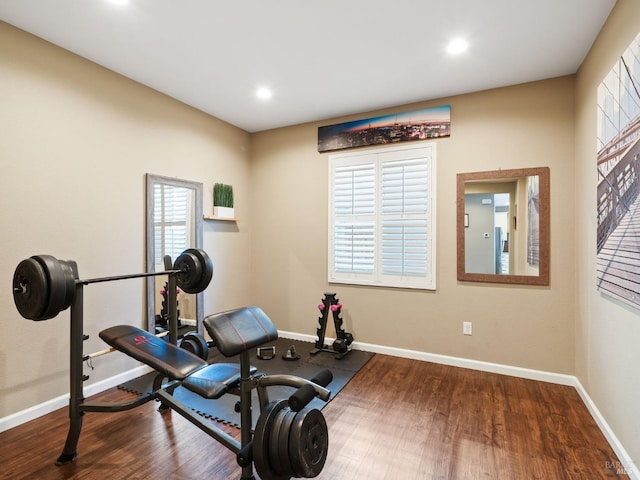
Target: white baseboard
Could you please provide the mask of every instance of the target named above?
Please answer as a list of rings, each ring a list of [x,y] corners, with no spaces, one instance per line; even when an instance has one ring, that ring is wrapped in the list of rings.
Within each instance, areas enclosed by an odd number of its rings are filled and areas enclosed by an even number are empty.
[[[617,473],[628,475],[631,480],[640,480],[640,471],[614,433],[584,388],[579,380],[575,378],[574,386],[600,429],[619,459],[619,464],[609,466]]]
[[[571,386],[575,388],[592,416],[619,459],[619,463],[611,466],[615,471],[626,474],[633,480],[640,480],[640,471],[614,433],[576,376],[511,366],[399,348],[383,346],[359,342],[353,342],[352,346],[353,350],[361,350],[370,352],[470,369]],[[4,431],[68,405],[69,394],[67,394],[0,419],[0,432]],[[88,386],[84,390],[85,396],[91,396],[130,380],[151,371],[150,367],[141,366]],[[316,336],[285,331],[279,331],[279,337],[310,342],[315,342]],[[326,337],[325,342],[330,345],[334,339]]]
[[[640,480],[640,473],[637,466],[633,461],[577,378],[572,375],[561,374],[512,366],[417,351],[357,342],[353,342],[352,347],[353,349],[424,361],[487,372],[512,376],[574,387],[610,445],[618,457],[620,463],[609,466],[619,474],[627,474],[631,480]],[[315,342],[315,336],[283,331],[278,334],[284,338]],[[333,338],[325,338],[325,344],[331,345]]]
[[[69,402],[69,395],[68,393],[5,417],[0,418],[0,432],[7,430],[32,420],[61,408],[68,406]],[[98,382],[88,385],[84,389],[84,395],[88,397],[96,394],[142,375],[151,371],[150,367],[144,366],[140,366],[128,371]]]
[[[382,346],[354,341],[352,345],[353,349],[424,361],[464,368],[542,381],[558,384],[574,386],[575,382],[574,376],[505,365],[468,359],[399,348]],[[279,333],[280,337],[313,342],[317,337],[284,331]],[[330,346],[334,339],[326,337],[324,342]]]

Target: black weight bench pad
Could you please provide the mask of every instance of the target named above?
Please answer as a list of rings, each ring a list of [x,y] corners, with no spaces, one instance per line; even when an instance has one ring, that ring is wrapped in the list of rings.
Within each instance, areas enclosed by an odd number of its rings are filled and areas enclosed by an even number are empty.
[[[100,338],[112,347],[151,367],[155,370],[172,379],[183,380],[194,372],[207,366],[208,363],[185,349],[178,347],[139,328],[128,325],[119,325],[111,327],[99,332]]]
[[[155,370],[175,380],[181,380],[184,387],[201,396],[208,399],[218,399],[241,379],[240,364],[234,363],[216,363],[211,365],[185,349],[178,347],[139,328],[127,325],[119,325],[101,331],[99,335],[107,344],[124,353],[150,366]],[[258,370],[254,367],[250,367],[251,375]]]
[[[241,378],[240,365],[236,363],[215,363],[198,370],[183,380],[182,386],[203,397],[209,399],[215,399],[219,398],[238,382]],[[249,373],[254,374],[257,370],[257,368],[252,366]]]
[[[204,320],[204,325],[220,351],[227,358],[269,342],[275,341],[278,337],[278,332],[270,318],[258,307],[253,306],[241,308],[207,316]]]

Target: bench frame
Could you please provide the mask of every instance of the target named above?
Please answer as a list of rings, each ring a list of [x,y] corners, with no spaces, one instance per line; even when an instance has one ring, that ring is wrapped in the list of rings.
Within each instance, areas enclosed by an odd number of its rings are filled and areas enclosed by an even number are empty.
[[[316,396],[325,401],[329,400],[331,394],[329,390],[311,381],[291,375],[275,375],[253,374],[248,350],[240,351],[240,379],[238,385],[229,389],[228,393],[240,396],[241,437],[240,442],[210,421],[204,418],[175,398],[172,392],[182,383],[168,378],[159,372],[154,380],[152,392],[144,394],[133,400],[122,402],[99,402],[85,401],[82,383],[90,377],[83,375],[83,363],[90,357],[83,355],[83,342],[89,338],[83,334],[83,282],[76,282],[76,292],[70,311],[70,370],[69,429],[62,452],[55,463],[59,465],[69,464],[77,458],[77,447],[81,432],[84,413],[89,412],[119,412],[132,409],[156,399],[162,403],[160,410],[170,409],[175,411],[208,435],[236,454],[237,463],[242,467],[241,480],[254,480],[252,446],[253,435],[252,428],[252,390],[257,389],[260,408],[260,415],[264,413],[270,403],[267,388],[271,386],[287,386],[298,388],[309,385],[315,390]],[[177,314],[176,281],[175,276],[168,276],[169,342],[177,345]],[[75,276],[78,278],[77,265],[70,261]]]

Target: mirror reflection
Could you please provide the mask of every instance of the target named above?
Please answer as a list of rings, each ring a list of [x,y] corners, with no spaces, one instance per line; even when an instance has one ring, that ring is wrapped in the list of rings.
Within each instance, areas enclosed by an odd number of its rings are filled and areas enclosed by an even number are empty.
[[[164,256],[169,255],[173,262],[187,247],[202,248],[202,183],[148,174],[146,175],[147,207],[146,229],[147,233],[147,272],[165,271]],[[167,276],[147,277],[147,304],[148,330],[156,333],[167,328],[167,314],[166,300]],[[193,295],[178,292],[178,317],[179,335],[194,330],[202,332],[202,294]]]
[[[549,168],[532,168],[458,174],[458,279],[462,280],[501,283],[518,283],[547,285],[549,280],[549,226]]]

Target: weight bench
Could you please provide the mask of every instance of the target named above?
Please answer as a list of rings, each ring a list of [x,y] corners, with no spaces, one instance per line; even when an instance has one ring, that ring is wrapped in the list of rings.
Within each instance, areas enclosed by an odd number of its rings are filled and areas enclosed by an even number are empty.
[[[172,409],[236,454],[237,463],[242,467],[241,480],[253,480],[253,464],[262,480],[284,480],[294,477],[312,478],[319,474],[326,460],[328,441],[327,427],[321,411],[306,407],[315,396],[328,402],[331,392],[325,388],[333,379],[330,370],[322,371],[310,380],[294,376],[258,374],[250,364],[249,350],[277,339],[277,330],[265,313],[257,307],[242,308],[210,316],[204,319],[204,325],[224,356],[240,355],[240,365],[230,363],[210,364],[185,349],[177,347],[177,287],[187,293],[198,294],[206,289],[212,277],[213,264],[205,251],[187,248],[172,264],[170,255],[164,257],[165,271],[141,273],[80,280],[76,262],[59,260],[49,255],[34,256],[19,263],[14,273],[13,286],[14,301],[19,312],[25,318],[36,321],[51,319],[70,307],[69,428],[65,444],[55,464],[62,465],[75,461],[85,412],[118,412],[131,409],[155,399],[161,402],[161,410]],[[131,325],[112,326],[99,333],[100,337],[114,349],[150,366],[157,372],[151,392],[132,400],[118,403],[86,401],[82,385],[89,377],[83,373],[83,362],[112,350],[85,355],[82,344],[90,337],[84,333],[84,287],[89,284],[167,274],[169,342]],[[241,415],[241,442],[236,439],[177,400],[172,393],[181,385],[195,393],[212,401],[226,394],[238,395],[240,399],[236,406]],[[288,386],[296,389],[288,399],[270,402],[267,390],[269,386]],[[252,392],[255,388],[258,395],[260,413],[254,433],[252,429]]]
[[[130,409],[154,399],[162,403],[161,408],[175,411],[236,454],[237,462],[242,469],[242,480],[254,479],[253,464],[262,480],[279,480],[294,477],[316,477],[325,464],[328,445],[328,435],[325,421],[319,410],[307,408],[308,403],[317,396],[327,402],[331,392],[324,387],[333,379],[328,369],[310,380],[288,375],[274,375],[258,374],[250,364],[249,352],[255,348],[276,340],[278,335],[275,325],[259,307],[247,307],[208,316],[204,320],[204,325],[220,351],[225,357],[240,356],[240,363],[209,363],[192,353],[146,331],[130,325],[119,325],[107,328],[99,333],[100,338],[113,348],[153,368],[157,373],[151,392],[133,401],[112,404],[83,402],[78,406],[79,415],[86,411],[111,412]],[[211,401],[227,394],[239,395],[241,441],[237,440],[209,420],[202,417],[173,396],[173,392],[179,385]],[[64,450],[57,463],[67,463],[75,459],[80,427],[74,425],[73,409],[70,405],[72,423]],[[287,399],[271,402],[266,388],[277,385],[294,387],[296,391]],[[256,388],[260,407],[260,417],[253,433],[251,393]]]
[[[165,378],[180,382],[183,387],[207,399],[218,399],[232,388],[236,387],[241,377],[239,364],[231,363],[221,363],[209,364],[204,360],[185,349],[176,346],[142,329],[128,325],[119,325],[102,330],[99,334],[100,338],[112,347],[151,367],[160,374],[153,386],[154,392],[162,386],[157,382]],[[255,373],[257,369],[253,367],[250,373]]]

